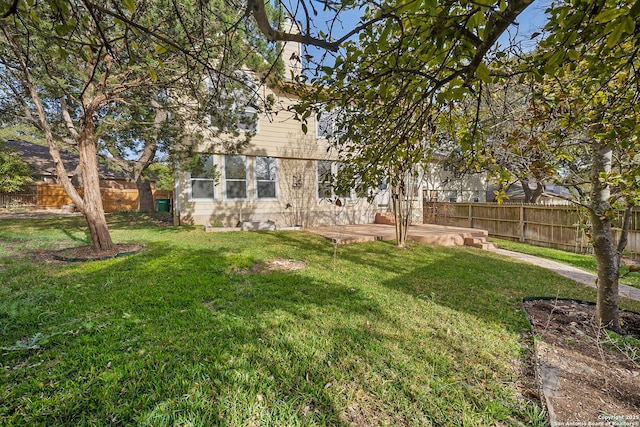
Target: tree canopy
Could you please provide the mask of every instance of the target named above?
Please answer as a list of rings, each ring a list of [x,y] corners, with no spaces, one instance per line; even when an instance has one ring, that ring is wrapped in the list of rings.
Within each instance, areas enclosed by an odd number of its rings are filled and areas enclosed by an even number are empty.
[[[244,18],[243,12],[222,1],[203,2],[178,2],[170,0],[144,0],[100,3],[88,1],[62,0],[43,2],[16,0],[0,3],[0,28],[3,36],[0,40],[0,66],[3,72],[3,91],[10,94],[23,111],[22,117],[37,125],[46,137],[57,168],[57,174],[67,193],[86,218],[91,232],[93,247],[98,251],[113,247],[108,231],[100,198],[96,156],[103,147],[122,167],[131,166],[132,177],[136,182],[162,145],[175,144],[186,150],[184,142],[195,141],[193,127],[183,126],[181,135],[167,133],[168,105],[159,99],[173,90],[180,95],[172,99],[174,123],[182,113],[203,117],[206,111],[219,106],[218,100],[225,99],[238,81],[235,72],[246,65],[256,70],[277,71],[277,45],[268,45]],[[62,162],[56,161],[60,143],[79,152],[83,186],[82,196],[71,184]],[[128,162],[119,155],[126,150],[138,154],[136,162]],[[116,118],[127,125],[107,127],[109,121]],[[175,104],[188,99],[188,108],[175,108]],[[213,83],[204,92],[203,83],[206,78]],[[277,11],[272,11],[271,18],[279,19]],[[175,140],[167,141],[171,134]]]

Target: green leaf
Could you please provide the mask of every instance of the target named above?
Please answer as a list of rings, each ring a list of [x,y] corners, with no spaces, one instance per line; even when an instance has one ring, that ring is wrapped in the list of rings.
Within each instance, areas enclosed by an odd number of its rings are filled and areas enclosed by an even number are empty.
[[[626,34],[633,34],[635,30],[636,24],[634,20],[631,16],[627,15],[622,20],[622,25]]]
[[[615,26],[613,32],[610,34],[606,41],[606,46],[610,49],[614,47],[622,38],[622,37],[625,33],[625,28],[623,25],[619,24]]]
[[[580,54],[574,49],[570,49],[567,54],[568,58],[572,61],[576,61],[580,59]]]
[[[148,71],[151,79],[154,83],[155,82],[157,81],[157,74],[154,68],[150,67],[148,67]]]
[[[478,66],[476,70],[476,76],[481,80],[486,83],[490,83],[491,82],[491,78],[489,70],[485,63],[481,62]]]
[[[564,51],[559,49],[555,52],[551,56],[548,60],[548,66],[553,67],[559,66],[564,58],[565,53]]]
[[[123,0],[123,3],[124,5],[131,14],[133,14],[137,11],[136,10],[135,0]]]
[[[615,8],[617,9],[609,9],[605,10],[596,16],[595,21],[599,23],[606,23],[611,21],[617,18],[622,15],[629,13],[629,9],[623,8],[619,8],[621,9]]]
[[[156,45],[154,50],[157,55],[161,55],[167,52],[168,50],[168,46],[165,44],[159,44],[157,45]]]

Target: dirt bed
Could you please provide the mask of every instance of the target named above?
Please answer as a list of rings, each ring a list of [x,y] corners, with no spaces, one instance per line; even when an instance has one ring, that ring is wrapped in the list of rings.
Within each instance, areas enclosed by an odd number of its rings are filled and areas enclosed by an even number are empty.
[[[640,338],[640,315],[636,313],[622,312],[623,336],[612,336],[595,325],[595,305],[567,300],[534,300],[524,302],[524,307],[530,319],[536,339],[535,348],[540,376],[552,426],[640,426],[640,355],[634,353],[633,347],[627,347],[625,343]]]

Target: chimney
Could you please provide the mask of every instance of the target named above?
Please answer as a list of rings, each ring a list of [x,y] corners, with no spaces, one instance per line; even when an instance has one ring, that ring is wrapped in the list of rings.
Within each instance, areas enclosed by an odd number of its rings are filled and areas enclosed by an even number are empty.
[[[297,42],[288,41],[283,44],[282,57],[285,66],[284,79],[292,79],[301,74],[302,67],[301,56],[301,45]],[[300,30],[298,26],[292,18],[286,15],[282,28],[284,32],[292,34],[299,34]]]

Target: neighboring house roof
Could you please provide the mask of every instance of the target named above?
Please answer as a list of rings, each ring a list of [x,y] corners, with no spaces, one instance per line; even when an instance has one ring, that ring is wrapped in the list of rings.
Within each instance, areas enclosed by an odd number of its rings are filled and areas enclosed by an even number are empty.
[[[51,176],[56,177],[56,170],[48,147],[21,140],[9,140],[3,144],[12,148],[17,152],[19,156],[35,169],[38,174],[42,176]],[[61,150],[60,155],[69,176],[73,176],[78,174],[79,157],[77,154]],[[99,175],[101,179],[109,179],[116,180],[127,179],[128,177],[125,173],[111,170],[104,163],[98,163]]]
[[[566,200],[570,195],[570,191],[565,187],[554,185],[545,185],[542,195],[543,198],[556,199],[559,203],[566,202]],[[505,192],[508,198],[506,201],[519,201],[524,200],[525,196],[521,183],[515,183],[510,185]],[[493,202],[496,198],[495,197],[494,191],[498,191],[500,187],[496,186],[490,186],[487,192],[487,201]]]

